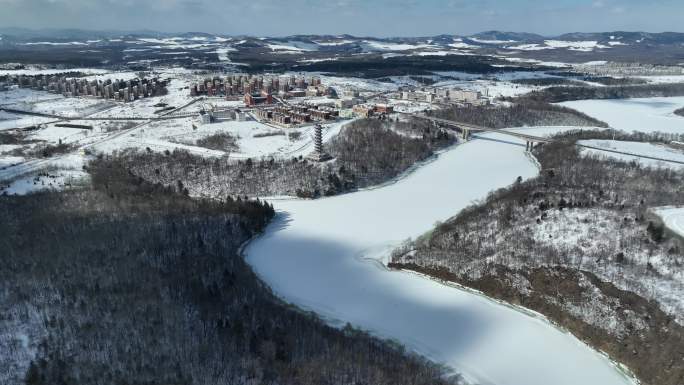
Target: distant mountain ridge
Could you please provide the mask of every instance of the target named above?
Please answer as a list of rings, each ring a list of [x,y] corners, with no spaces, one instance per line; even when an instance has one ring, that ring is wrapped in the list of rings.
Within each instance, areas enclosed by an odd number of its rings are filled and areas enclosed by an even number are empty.
[[[500,61],[499,65],[527,63],[583,63],[596,61],[637,62],[653,64],[680,65],[684,64],[684,33],[672,32],[657,33],[616,31],[612,32],[574,32],[551,37],[527,32],[487,31],[469,35],[455,35],[445,34],[417,37],[361,37],[348,34],[335,35],[302,34],[276,37],[240,36],[199,32],[170,33],[146,30],[134,31],[92,31],[76,29],[56,29],[34,30],[19,28],[0,28],[0,62],[41,63],[54,64],[57,57],[63,63],[87,65],[133,65],[143,67],[151,65],[220,66],[246,65],[252,68],[270,69],[284,63],[290,68],[305,66],[320,68],[333,66],[333,62],[369,60],[377,62],[399,57],[416,61],[416,66],[421,67],[428,58],[436,62],[453,61],[459,56],[462,63],[476,57]]]
[[[535,43],[546,40],[589,41],[606,41],[619,39],[631,42],[646,41],[662,44],[669,44],[684,43],[684,32],[663,32],[655,33],[635,31],[579,32],[573,32],[552,36],[548,36],[532,33],[491,30],[470,35],[446,34],[431,36],[378,37],[370,36],[356,36],[349,34],[336,35],[324,34],[304,34],[284,36],[268,36],[236,35],[218,34],[203,32],[163,32],[143,29],[130,31],[70,29],[32,29],[13,27],[1,27],[0,34],[5,38],[12,38],[18,41],[30,40],[39,38],[64,39],[112,38],[123,37],[158,38],[180,37],[184,38],[201,37],[264,38],[278,40],[327,40],[338,39],[361,40],[394,41],[411,41],[431,39],[435,41],[440,41],[446,39],[470,39],[494,42],[512,42]]]

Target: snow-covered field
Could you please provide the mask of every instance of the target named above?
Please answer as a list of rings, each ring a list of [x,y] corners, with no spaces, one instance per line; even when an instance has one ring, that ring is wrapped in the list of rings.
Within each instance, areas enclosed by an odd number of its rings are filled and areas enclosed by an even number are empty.
[[[579,144],[597,148],[586,148],[582,149],[582,154],[587,154],[604,156],[624,161],[634,161],[639,163],[644,166],[659,168],[668,168],[680,170],[684,170],[684,151],[679,150],[665,145],[640,142],[619,141],[605,140],[583,140],[578,142]],[[681,163],[670,162],[666,162],[656,159],[645,158],[643,156],[676,161]],[[642,156],[636,156],[611,152],[612,151],[619,151]],[[609,151],[602,151],[599,149],[605,149]]]
[[[59,190],[63,189],[67,186],[71,186],[80,184],[90,176],[85,171],[71,170],[61,170],[61,171],[33,177],[20,178],[6,185],[0,185],[0,194],[15,195],[24,195],[35,192],[46,190]]]
[[[684,134],[684,118],[672,113],[679,108],[684,107],[684,97],[655,97],[653,98],[642,98],[611,100],[584,100],[559,103],[562,105],[582,112],[607,123],[614,128],[624,130],[628,132],[634,131],[647,132],[658,132]]]
[[[239,159],[269,157],[283,157],[287,158],[311,153],[313,126],[283,129],[268,125],[255,121],[229,121],[211,124],[199,124],[194,117],[174,120],[153,122],[113,139],[95,145],[94,149],[99,152],[109,153],[124,149],[133,149],[144,150],[149,147],[152,151],[162,152],[166,150],[183,149],[200,156],[219,157],[227,155],[234,159]],[[238,149],[231,151],[220,151],[207,149],[196,145],[197,140],[213,135],[222,133],[230,134],[235,139]],[[343,125],[350,121],[340,121],[323,126],[323,138],[325,142],[337,134]],[[293,141],[287,135],[294,132],[299,133],[299,137]],[[278,135],[268,135],[277,131]],[[193,124],[198,128],[193,130]]]
[[[684,237],[684,207],[664,207],[653,210],[659,216],[660,216],[664,223],[667,228],[681,236]]]
[[[515,139],[494,134],[488,135],[447,151],[397,182],[383,187],[340,196],[312,201],[291,200],[273,201],[279,214],[263,236],[249,245],[245,251],[246,258],[258,274],[282,297],[306,309],[314,310],[334,324],[350,323],[384,337],[396,339],[410,348],[462,373],[472,382],[488,384],[528,385],[627,384],[632,383],[604,357],[578,341],[575,337],[557,329],[540,317],[509,307],[467,290],[447,286],[411,273],[388,271],[383,264],[389,252],[404,239],[417,236],[429,230],[436,221],[444,220],[494,189],[508,185],[518,176],[528,178],[536,175],[537,169],[524,154],[524,147],[509,144]]]

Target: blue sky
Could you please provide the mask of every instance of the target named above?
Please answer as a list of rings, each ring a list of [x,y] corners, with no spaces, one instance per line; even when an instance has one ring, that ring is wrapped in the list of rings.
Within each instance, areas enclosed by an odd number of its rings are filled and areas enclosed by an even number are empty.
[[[508,31],[529,32],[551,35],[567,32],[588,32],[621,30],[658,32],[667,31],[684,32],[684,0],[547,0],[365,0],[82,0],[0,0],[0,27],[109,29],[126,30],[148,29],[172,32],[192,31],[269,36],[300,34],[343,34],[382,36],[421,36],[441,34],[468,34],[492,29]]]

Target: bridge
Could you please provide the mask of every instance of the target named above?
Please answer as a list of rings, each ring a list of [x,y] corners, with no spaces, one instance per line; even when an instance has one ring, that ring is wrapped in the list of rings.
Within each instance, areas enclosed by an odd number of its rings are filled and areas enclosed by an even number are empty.
[[[492,132],[512,136],[526,141],[526,151],[531,151],[537,143],[550,143],[555,141],[553,139],[516,132],[508,131],[504,129],[494,129],[475,125],[461,122],[438,118],[420,114],[410,114],[402,113],[410,116],[431,121],[437,124],[451,127],[462,134],[464,140],[468,140],[471,132]],[[574,143],[577,147],[625,155],[646,159],[677,164],[684,164],[684,162],[676,160],[641,154],[593,146],[578,143]]]
[[[491,132],[503,134],[522,139],[526,141],[526,150],[529,151],[538,143],[548,143],[554,140],[544,137],[537,136],[516,132],[508,131],[504,129],[496,129],[455,121],[419,114],[406,114],[416,118],[427,120],[439,125],[450,127],[457,131],[462,133],[463,140],[469,140],[471,132]]]

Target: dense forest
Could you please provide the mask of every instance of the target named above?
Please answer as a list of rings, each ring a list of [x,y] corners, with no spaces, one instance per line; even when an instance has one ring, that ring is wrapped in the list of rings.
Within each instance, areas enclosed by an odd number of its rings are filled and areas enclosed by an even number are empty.
[[[613,131],[602,132],[576,131],[557,136],[558,141],[544,145],[533,152],[542,166],[541,176],[525,181],[519,178],[511,187],[492,192],[483,202],[478,202],[415,241],[409,242],[393,254],[391,266],[416,270],[481,290],[487,294],[538,311],[627,366],[647,385],[675,385],[684,383],[684,318],[684,285],[682,281],[684,261],[684,240],[668,232],[653,211],[654,206],[684,205],[684,173],[666,169],[645,168],[634,162],[629,163],[582,155],[574,144],[580,139],[612,137]],[[623,140],[668,141],[672,136],[657,134],[632,135],[621,132],[618,137]]]
[[[325,145],[326,149],[336,159],[321,164],[299,157],[288,159],[277,159],[269,158],[254,160],[208,159],[181,151],[164,154],[134,152],[121,155],[121,160],[131,172],[149,181],[169,186],[182,185],[194,196],[219,197],[230,195],[264,196],[285,195],[313,198],[333,195],[384,182],[399,175],[412,165],[431,156],[436,150],[454,143],[454,138],[448,133],[421,120],[399,121],[383,121],[375,119],[364,119],[352,122],[344,127],[338,136]]]
[[[631,85],[648,84],[647,80],[641,78],[629,77],[624,77],[602,76],[569,71],[553,71],[548,73],[550,75],[556,76],[570,80],[598,83],[607,86],[620,86]]]
[[[560,77],[544,77],[540,78],[527,78],[515,79],[510,82],[516,84],[534,86],[546,87],[550,86],[569,85],[580,86],[586,84],[582,82],[574,79]]]
[[[509,106],[498,105],[494,106],[456,106],[429,112],[437,117],[492,128],[501,128],[531,126],[586,126],[607,127],[607,124],[575,110],[568,108],[534,100],[518,99]]]
[[[567,101],[594,99],[617,99],[634,98],[657,97],[671,97],[684,95],[684,83],[673,83],[669,84],[624,85],[616,86],[599,87],[587,86],[559,86],[551,87],[540,90],[536,90],[515,99],[516,100],[524,99],[538,102],[557,103]]]
[[[266,202],[229,198],[205,200],[189,199],[183,186],[166,187],[149,183],[130,174],[118,161],[99,160],[90,166],[93,188],[22,196],[0,197],[0,248],[3,252],[0,282],[0,383],[10,385],[124,384],[128,385],[255,384],[446,384],[459,382],[458,376],[447,378],[441,368],[406,352],[394,343],[379,340],[348,326],[340,330],[327,326],[314,316],[282,304],[253,273],[238,253],[239,246],[263,229],[275,212]]]
[[[621,86],[647,84],[646,80],[638,78],[620,78],[605,76],[594,76],[586,75],[570,72],[561,72],[559,73],[549,73],[552,75],[557,75],[561,77],[524,78],[520,79],[514,79],[512,83],[524,85],[540,86],[544,87],[555,86],[586,86],[587,82],[597,83],[607,86]]]

